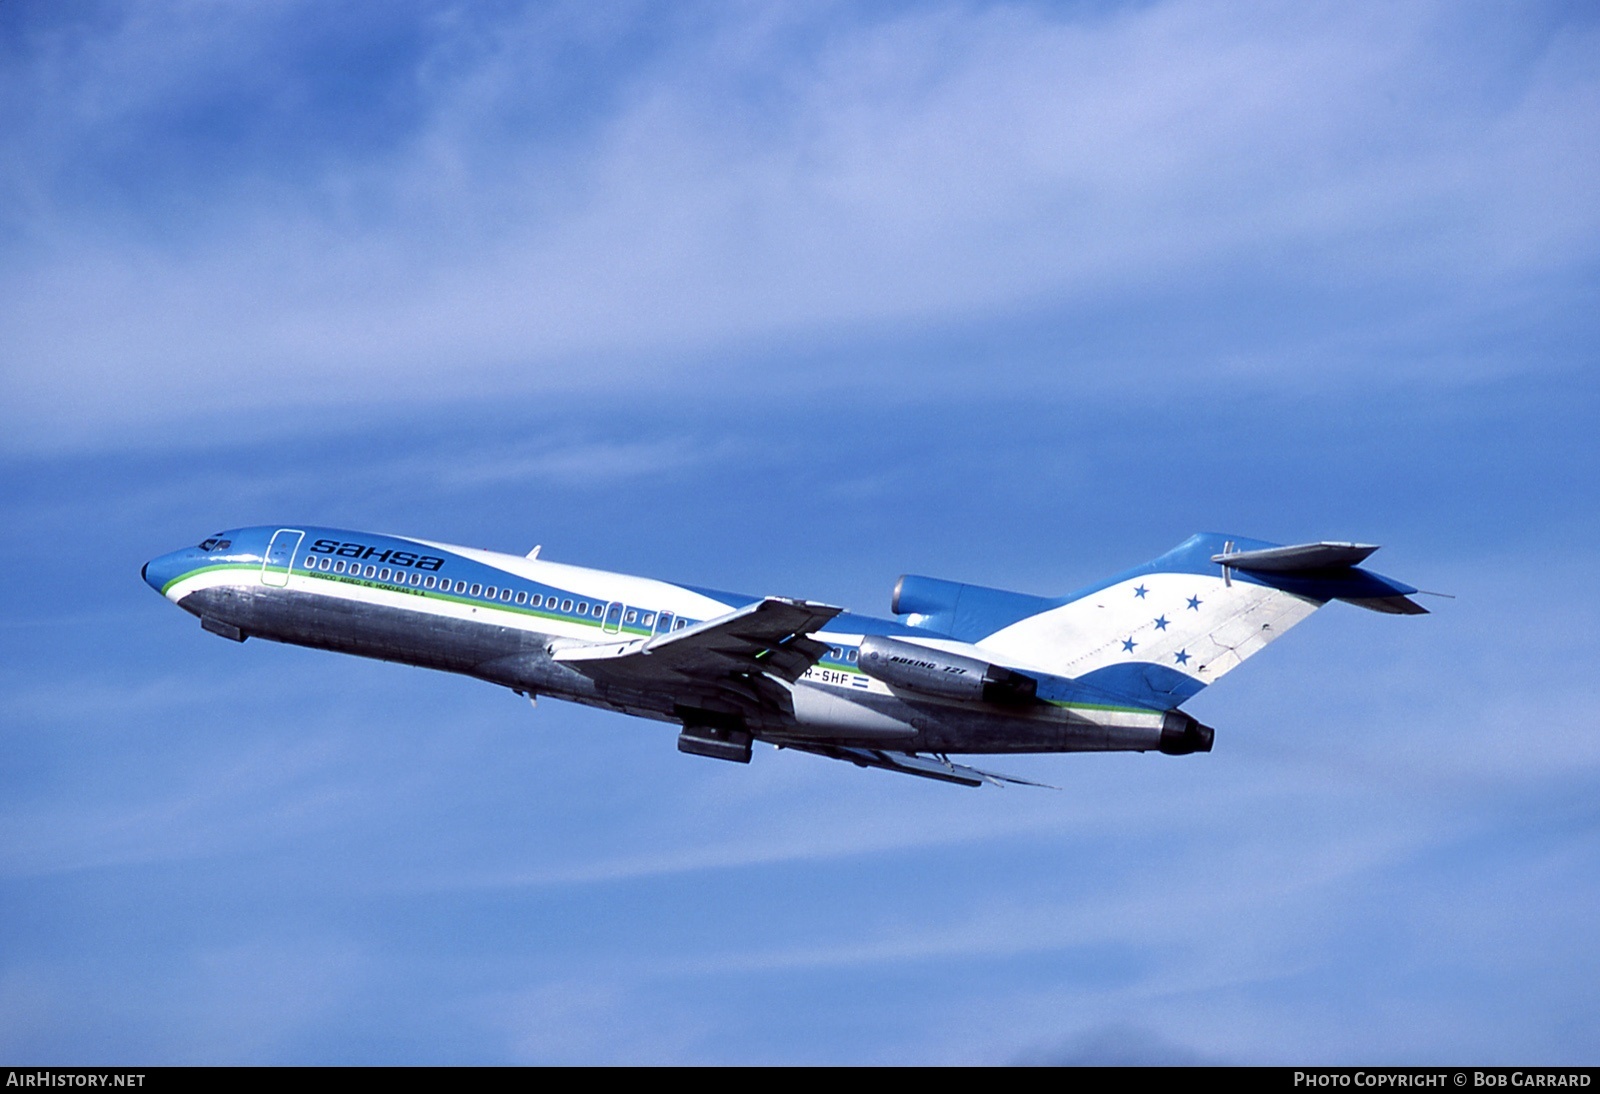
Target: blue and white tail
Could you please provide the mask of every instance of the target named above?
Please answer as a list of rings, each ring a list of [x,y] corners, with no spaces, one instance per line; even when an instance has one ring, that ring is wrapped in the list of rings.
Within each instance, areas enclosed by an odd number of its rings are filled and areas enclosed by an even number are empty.
[[[1037,598],[922,578],[904,578],[896,595],[896,611],[909,614],[908,623],[931,627],[983,649],[1001,664],[1071,679],[1078,685],[1162,709],[1172,710],[1334,598],[1395,615],[1427,612],[1408,596],[1418,590],[1355,566],[1378,548],[1348,543],[1319,543],[1286,547],[1229,535],[1199,534],[1154,561],[1062,599]]]

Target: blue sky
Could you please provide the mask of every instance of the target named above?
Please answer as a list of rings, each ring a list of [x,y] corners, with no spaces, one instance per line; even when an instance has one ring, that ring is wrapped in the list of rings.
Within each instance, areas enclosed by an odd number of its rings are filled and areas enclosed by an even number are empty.
[[[19,1062],[1595,1062],[1600,1024],[1600,742],[1591,694],[1600,638],[1596,537],[1600,235],[1600,25],[1583,6],[1147,4],[755,5],[53,5],[0,4],[0,457],[6,609],[0,629],[0,1057]],[[1197,530],[1386,543],[1375,569],[1458,597],[1413,620],[1332,607],[1189,707],[1219,732],[1210,756],[1050,756],[993,764],[1064,788],[970,792],[763,749],[748,768],[678,755],[669,730],[418,670],[206,635],[137,580],[142,561],[222,528],[281,520],[389,530],[755,593],[806,596],[882,613],[902,571],[1058,594],[1160,553]]]

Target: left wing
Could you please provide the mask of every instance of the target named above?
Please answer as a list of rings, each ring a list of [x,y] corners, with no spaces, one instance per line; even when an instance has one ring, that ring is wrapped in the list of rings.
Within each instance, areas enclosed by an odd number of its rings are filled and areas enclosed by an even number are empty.
[[[552,658],[605,684],[646,692],[709,694],[733,700],[738,706],[793,713],[787,689],[777,684],[793,684],[829,647],[808,636],[838,616],[843,608],[802,600],[770,597],[730,613],[674,632],[619,643],[570,646],[554,650]]]

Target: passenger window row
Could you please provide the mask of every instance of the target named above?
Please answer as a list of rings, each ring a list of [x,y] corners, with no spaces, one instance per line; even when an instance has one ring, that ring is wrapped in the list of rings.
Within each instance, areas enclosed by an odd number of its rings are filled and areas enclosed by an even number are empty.
[[[306,571],[325,571],[370,579],[401,586],[409,586],[486,600],[496,600],[568,615],[599,618],[605,614],[605,603],[534,594],[496,586],[438,577],[432,574],[353,563],[326,556],[307,556],[301,564]],[[651,629],[656,621],[656,613],[628,608],[625,617],[626,625]],[[683,629],[690,621],[680,618],[671,621],[671,630]]]

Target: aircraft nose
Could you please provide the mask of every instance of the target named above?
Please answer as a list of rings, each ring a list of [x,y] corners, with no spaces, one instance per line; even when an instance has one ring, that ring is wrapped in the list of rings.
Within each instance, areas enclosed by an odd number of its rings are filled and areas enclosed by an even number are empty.
[[[141,578],[154,590],[165,595],[164,590],[171,580],[191,567],[184,564],[193,551],[178,551],[159,556],[145,563],[141,568]]]
[[[160,557],[145,563],[141,568],[140,574],[142,579],[156,591],[161,592],[162,583],[160,577],[152,574],[152,565],[156,565],[159,569]]]

